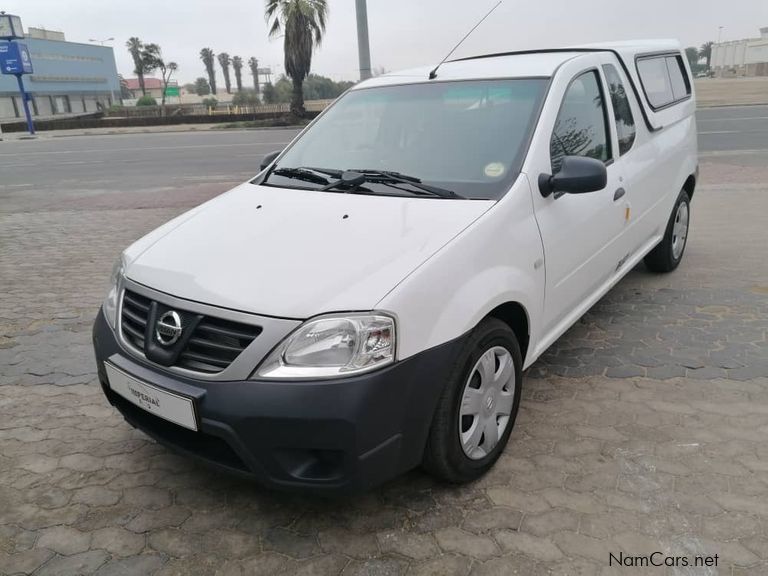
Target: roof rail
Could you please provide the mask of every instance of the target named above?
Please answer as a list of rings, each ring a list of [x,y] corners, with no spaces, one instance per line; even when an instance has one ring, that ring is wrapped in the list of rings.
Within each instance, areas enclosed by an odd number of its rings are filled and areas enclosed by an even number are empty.
[[[562,53],[581,52],[585,53],[600,52],[617,52],[609,48],[551,48],[549,49],[534,49],[503,52],[477,55],[451,60],[448,62],[456,62],[505,56],[547,53]]]

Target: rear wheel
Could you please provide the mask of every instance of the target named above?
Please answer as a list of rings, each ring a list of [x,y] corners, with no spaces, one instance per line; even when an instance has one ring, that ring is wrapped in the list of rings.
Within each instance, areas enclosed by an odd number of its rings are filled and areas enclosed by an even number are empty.
[[[424,458],[424,468],[439,478],[450,482],[461,483],[476,479],[492,467],[507,443],[518,412],[521,394],[522,360],[519,345],[514,333],[507,324],[497,319],[490,318],[483,321],[472,333],[457,359],[437,408],[430,431]]]
[[[682,259],[687,242],[690,218],[690,200],[686,190],[681,190],[666,229],[664,238],[644,259],[645,264],[651,271],[663,273],[670,272],[676,269]]]

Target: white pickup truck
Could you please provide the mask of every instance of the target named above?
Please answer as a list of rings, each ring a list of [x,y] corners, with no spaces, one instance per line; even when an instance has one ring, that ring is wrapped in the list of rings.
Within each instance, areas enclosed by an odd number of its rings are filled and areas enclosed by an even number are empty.
[[[697,173],[695,103],[690,72],[677,41],[639,42],[489,55],[446,62],[434,73],[427,68],[391,74],[360,83],[337,100],[285,149],[268,157],[257,177],[169,222],[126,249],[115,268],[112,286],[94,326],[94,341],[103,391],[129,422],[173,448],[272,486],[326,492],[365,489],[423,463],[436,476],[455,483],[476,479],[495,463],[511,434],[520,402],[523,371],[641,259],[652,271],[672,272],[683,258]]]

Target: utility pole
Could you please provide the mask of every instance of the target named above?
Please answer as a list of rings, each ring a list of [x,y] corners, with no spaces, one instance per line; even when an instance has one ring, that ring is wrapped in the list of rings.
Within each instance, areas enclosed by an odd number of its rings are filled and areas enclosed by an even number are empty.
[[[367,11],[367,0],[356,0],[357,30],[359,59],[360,77],[361,81],[372,77],[371,67]]]

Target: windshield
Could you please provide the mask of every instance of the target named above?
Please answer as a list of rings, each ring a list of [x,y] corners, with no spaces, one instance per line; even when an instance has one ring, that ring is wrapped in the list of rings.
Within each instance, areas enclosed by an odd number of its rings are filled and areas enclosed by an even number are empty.
[[[500,80],[441,82],[379,87],[350,91],[329,109],[284,155],[262,183],[266,185],[307,189],[324,189],[321,179],[292,174],[290,168],[309,168],[326,170],[387,171],[414,178],[425,184],[453,192],[462,197],[477,199],[495,199],[504,194],[518,173],[547,83],[545,78]],[[365,182],[363,193],[406,195],[409,187],[395,187],[377,182]]]

